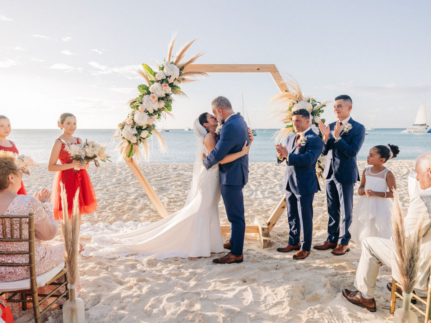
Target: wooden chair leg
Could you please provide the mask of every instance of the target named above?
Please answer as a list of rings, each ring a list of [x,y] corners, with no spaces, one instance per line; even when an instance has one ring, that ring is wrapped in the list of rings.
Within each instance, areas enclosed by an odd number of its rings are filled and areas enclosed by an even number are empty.
[[[394,314],[396,303],[396,294],[395,296],[396,288],[396,280],[394,279],[392,279],[391,300],[390,301],[390,313],[393,314]]]
[[[428,323],[431,318],[430,315],[431,298],[431,286],[428,286],[427,299],[426,312],[425,319],[425,323]]]
[[[27,304],[26,302],[22,302],[22,310],[25,311],[27,310]],[[22,300],[26,300],[26,293],[21,293],[21,298]]]

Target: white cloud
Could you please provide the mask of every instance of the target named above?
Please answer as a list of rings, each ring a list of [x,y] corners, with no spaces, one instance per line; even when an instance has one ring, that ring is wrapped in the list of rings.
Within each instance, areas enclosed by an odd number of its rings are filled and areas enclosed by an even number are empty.
[[[133,88],[111,88],[112,91],[122,93],[131,93],[136,90]]]
[[[25,49],[21,47],[16,47],[12,49],[15,49],[13,50],[20,51],[25,51]]]
[[[9,22],[14,21],[14,20],[10,18],[0,14],[0,21],[4,21]]]
[[[36,34],[35,35],[31,35],[34,37],[44,39],[50,39],[50,37],[44,35],[40,35]]]
[[[123,76],[129,79],[134,79],[139,78],[139,76],[137,72],[137,69],[139,69],[139,65],[131,65],[120,67],[114,67],[112,68],[98,63],[93,61],[92,61],[88,64],[98,70],[90,72],[94,75],[101,75],[118,74]]]
[[[82,71],[82,68],[76,68],[72,66],[66,64],[60,63],[56,63],[49,67],[51,69],[57,70],[61,70],[67,72],[78,71]]]
[[[64,37],[63,36],[62,41],[67,42],[71,40],[73,38],[69,37]]]
[[[91,49],[90,53],[93,52],[99,54],[103,54],[103,51],[96,49]]]
[[[0,61],[0,68],[6,68],[18,65],[19,64],[15,61],[11,59],[7,59],[3,61]]]
[[[31,58],[32,61],[40,62],[44,62],[44,60],[43,59],[35,58]]]
[[[72,55],[76,55],[76,54],[71,52],[68,50],[63,50],[61,53],[65,55],[69,55],[68,56]]]

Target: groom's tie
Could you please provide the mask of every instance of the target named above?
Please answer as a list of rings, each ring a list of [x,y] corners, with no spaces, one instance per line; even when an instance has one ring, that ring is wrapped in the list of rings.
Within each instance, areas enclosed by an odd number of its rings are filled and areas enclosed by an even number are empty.
[[[297,134],[295,140],[295,146],[297,142],[300,137],[300,134]]]

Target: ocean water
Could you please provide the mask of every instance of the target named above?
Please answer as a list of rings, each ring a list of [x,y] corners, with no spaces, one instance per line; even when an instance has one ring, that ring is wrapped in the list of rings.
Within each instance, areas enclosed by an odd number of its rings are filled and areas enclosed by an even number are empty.
[[[385,144],[394,144],[400,146],[400,153],[397,159],[404,160],[413,160],[420,154],[426,151],[431,151],[431,134],[418,135],[401,133],[402,129],[378,129],[369,131],[358,157],[359,160],[366,160],[370,148],[376,145]],[[193,163],[195,157],[196,139],[193,131],[175,130],[171,130],[168,132],[162,133],[168,145],[168,153],[160,153],[156,140],[150,139],[150,163]],[[11,134],[8,138],[14,141],[19,149],[20,153],[29,155],[38,163],[47,163],[50,155],[52,145],[54,141],[62,133],[58,130],[13,130]],[[273,136],[277,129],[258,129],[250,154],[250,162],[275,162],[275,152]],[[75,135],[83,139],[91,139],[107,145],[110,154],[113,162],[123,162],[120,157],[116,148],[120,139],[113,139],[114,130],[77,130]]]

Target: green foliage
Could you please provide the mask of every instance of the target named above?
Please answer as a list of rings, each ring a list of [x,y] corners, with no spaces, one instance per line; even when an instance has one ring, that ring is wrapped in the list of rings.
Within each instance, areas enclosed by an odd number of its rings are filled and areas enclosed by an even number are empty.
[[[146,64],[142,64],[143,67],[146,73],[149,75],[155,76],[156,73],[151,69],[151,67]]]
[[[143,94],[143,95],[148,93],[149,91],[149,87],[146,85],[142,84],[138,86],[138,89],[141,94]]]

